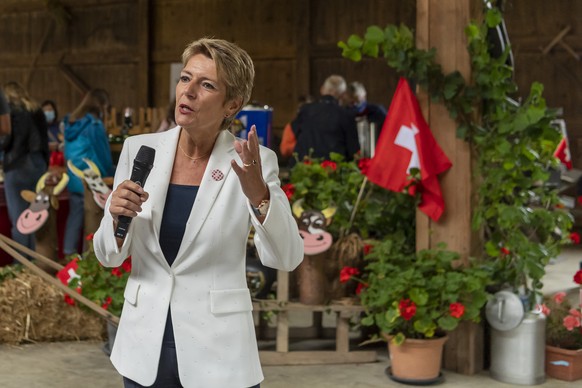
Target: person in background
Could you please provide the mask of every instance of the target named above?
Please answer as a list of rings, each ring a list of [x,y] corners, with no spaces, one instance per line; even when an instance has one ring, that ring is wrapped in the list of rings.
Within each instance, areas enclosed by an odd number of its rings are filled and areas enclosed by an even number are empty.
[[[254,243],[263,265],[291,272],[303,259],[303,243],[285,193],[280,186],[278,163],[276,153],[260,144],[255,126],[250,127],[247,140],[236,138],[228,129],[236,115],[250,99],[254,77],[254,66],[248,54],[235,44],[223,40],[203,38],[188,44],[182,56],[183,67],[176,89],[175,127],[164,132],[130,137],[124,143],[114,181],[114,190],[107,203],[104,216],[93,241],[97,257],[105,267],[118,267],[131,254],[132,270],[125,289],[125,300],[111,356],[112,363],[123,377],[125,387],[257,387],[263,379],[253,321],[251,296],[246,281],[246,255],[249,232],[254,227]],[[143,145],[155,149],[155,161],[144,188],[130,180],[136,154]],[[119,216],[133,217],[126,234],[116,238]]]
[[[8,103],[0,87],[0,165],[3,159],[4,149],[7,146],[10,139],[11,131],[10,111]],[[3,172],[0,178],[0,183],[4,181]]]
[[[385,107],[381,105],[369,103],[367,100],[367,91],[362,83],[356,81],[350,83],[347,88],[344,100],[346,108],[352,112],[356,117],[357,120],[360,117],[365,117],[369,123],[374,123],[376,127],[376,141],[378,138],[386,117],[387,111]]]
[[[11,135],[8,147],[5,151],[3,163],[4,175],[4,188],[9,218],[12,224],[11,235],[13,240],[33,250],[35,246],[34,234],[21,234],[16,227],[16,222],[21,213],[28,208],[29,203],[21,197],[21,191],[26,190],[35,191],[37,182],[43,174],[47,171],[49,156],[47,130],[46,121],[39,104],[31,98],[25,88],[17,82],[9,82],[2,86],[10,108],[11,130]]]
[[[175,117],[175,112],[174,114],[176,102],[175,97],[168,105],[166,115],[160,124],[156,132],[163,132],[167,130],[176,126]]]
[[[105,119],[109,105],[109,95],[104,89],[92,89],[87,93],[78,107],[69,115],[64,118],[64,136],[65,142],[64,149],[65,159],[72,162],[78,168],[82,170],[90,167],[83,161],[83,157],[89,159],[97,165],[102,177],[113,176],[114,168],[108,138],[104,124]],[[63,253],[67,256],[77,254],[84,223],[84,189],[83,182],[72,172],[68,170],[69,182],[67,187],[69,192],[69,212],[66,223],[63,247]]]
[[[291,157],[294,151],[295,147],[297,141],[290,122],[285,125],[279,149],[282,157],[287,158]],[[297,114],[301,107],[306,103],[312,102],[313,100],[310,96],[304,97],[302,96],[299,100],[298,108],[297,109]]]
[[[63,152],[64,146],[64,141],[63,126],[58,117],[58,111],[55,102],[51,100],[45,100],[41,105],[43,111],[47,122],[48,130],[49,149],[50,153],[49,166],[64,166],[64,156]]]
[[[320,89],[321,96],[317,101],[303,105],[300,109],[296,118],[292,121],[291,126],[297,140],[294,151],[300,161],[306,156],[329,159],[331,152],[340,153],[346,161],[353,160],[354,156],[360,149],[355,119],[353,115],[341,106],[339,100],[346,90],[346,83],[343,77],[336,75],[331,75],[325,81]],[[290,158],[290,167],[296,163],[295,158]]]

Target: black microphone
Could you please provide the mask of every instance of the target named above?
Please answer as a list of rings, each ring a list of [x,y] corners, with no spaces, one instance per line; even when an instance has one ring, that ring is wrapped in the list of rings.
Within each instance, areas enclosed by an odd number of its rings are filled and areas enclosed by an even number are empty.
[[[153,162],[155,157],[155,149],[144,145],[142,145],[137,154],[134,160],[133,169],[131,175],[130,180],[136,183],[142,187],[144,187],[147,178],[153,166]],[[133,217],[125,216],[119,216],[117,227],[115,231],[115,237],[124,239]]]

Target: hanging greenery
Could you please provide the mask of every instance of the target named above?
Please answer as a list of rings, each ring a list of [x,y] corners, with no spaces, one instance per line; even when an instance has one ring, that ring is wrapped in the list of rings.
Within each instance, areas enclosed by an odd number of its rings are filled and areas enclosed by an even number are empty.
[[[502,13],[495,8],[486,10],[484,23],[471,22],[465,31],[471,60],[472,78],[467,83],[458,71],[445,75],[435,59],[435,50],[420,50],[415,47],[413,31],[403,25],[386,27],[370,26],[363,37],[351,35],[347,41],[338,43],[344,57],[358,62],[364,56],[376,58],[382,56],[390,66],[427,92],[432,101],[443,103],[457,123],[457,137],[468,141],[476,158],[475,184],[478,188],[478,199],[473,215],[473,228],[483,231],[484,242],[483,259],[490,267],[499,287],[510,287],[528,298],[531,308],[536,296],[540,294],[545,267],[551,258],[558,255],[561,245],[570,242],[571,216],[561,208],[556,189],[546,184],[551,170],[557,168],[557,159],[552,155],[562,135],[552,125],[557,111],[548,108],[542,95],[543,85],[534,82],[527,97],[518,104],[511,99],[517,88],[512,78],[513,69],[506,64],[508,51],[498,59],[490,56],[486,30],[498,25],[502,19]]]

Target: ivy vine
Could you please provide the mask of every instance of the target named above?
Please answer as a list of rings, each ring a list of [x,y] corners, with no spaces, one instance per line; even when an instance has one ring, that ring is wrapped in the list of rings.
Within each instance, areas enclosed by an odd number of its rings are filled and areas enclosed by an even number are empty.
[[[471,62],[472,77],[468,83],[458,71],[444,74],[440,65],[435,60],[435,49],[421,50],[415,47],[414,32],[404,25],[389,25],[384,28],[369,26],[364,36],[351,35],[346,42],[338,42],[343,56],[354,61],[359,61],[365,56],[376,58],[382,56],[388,65],[403,76],[413,81],[429,95],[432,101],[443,103],[457,123],[456,136],[469,142],[476,159],[476,170],[473,175],[478,189],[472,224],[474,229],[482,231],[484,241],[483,262],[489,266],[498,287],[510,287],[516,292],[527,297],[530,308],[541,293],[543,275],[550,259],[557,256],[562,245],[570,242],[569,230],[572,226],[572,217],[561,208],[556,188],[546,185],[551,170],[559,167],[553,153],[562,135],[552,125],[557,111],[548,108],[542,94],[544,86],[537,82],[532,84],[528,96],[518,103],[510,97],[516,94],[517,87],[512,78],[513,69],[507,65],[508,50],[497,59],[490,55],[487,31],[502,22],[502,14],[498,8],[486,9],[483,23],[471,22],[465,30]]]

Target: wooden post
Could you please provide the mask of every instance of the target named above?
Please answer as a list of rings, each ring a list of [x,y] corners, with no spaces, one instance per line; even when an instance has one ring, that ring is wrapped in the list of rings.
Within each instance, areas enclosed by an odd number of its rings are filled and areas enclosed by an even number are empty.
[[[469,145],[463,140],[456,138],[456,122],[449,117],[449,113],[444,105],[431,102],[424,93],[419,93],[419,101],[425,117],[437,141],[452,163],[452,168],[440,176],[440,183],[445,202],[445,212],[439,222],[433,222],[423,213],[417,211],[417,249],[434,248],[439,242],[445,242],[450,250],[459,252],[465,263],[479,244],[477,234],[471,229],[473,186],[472,177],[472,159]],[[475,19],[483,6],[472,0],[417,0],[417,10],[416,43],[418,48],[425,49],[436,48],[436,59],[446,73],[458,70],[469,83],[471,73],[470,60],[464,31],[471,19]],[[458,329],[453,333],[445,348],[444,367],[462,374],[473,374],[483,370],[483,344],[482,331],[470,325],[460,325]]]

